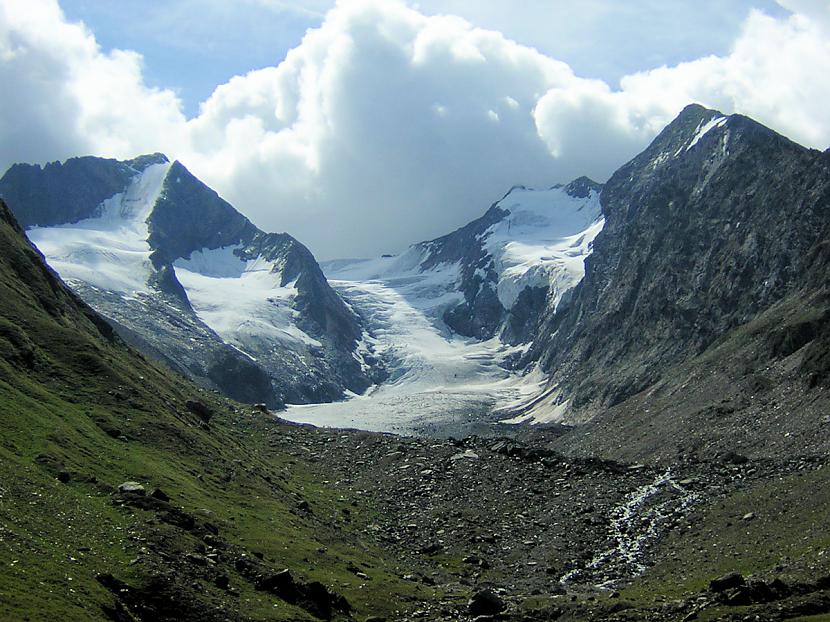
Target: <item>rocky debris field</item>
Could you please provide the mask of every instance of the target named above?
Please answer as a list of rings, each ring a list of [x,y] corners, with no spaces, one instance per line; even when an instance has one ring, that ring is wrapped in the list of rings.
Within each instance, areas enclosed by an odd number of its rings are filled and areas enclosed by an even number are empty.
[[[401,576],[426,592],[438,585],[448,597],[442,602],[414,599],[400,604],[400,619],[460,620],[467,619],[584,619],[657,620],[706,619],[707,612],[717,612],[716,619],[730,619],[732,608],[748,609],[734,619],[780,619],[791,600],[808,612],[830,612],[830,579],[799,583],[775,577],[753,577],[721,590],[716,580],[724,573],[707,575],[707,567],[697,570],[705,577],[697,591],[670,597],[645,593],[637,584],[680,559],[681,550],[667,550],[665,542],[693,533],[688,540],[721,549],[712,568],[744,569],[743,540],[721,541],[706,523],[707,508],[724,506],[724,501],[788,477],[825,472],[826,460],[750,461],[737,453],[725,453],[713,462],[685,462],[668,469],[592,459],[566,458],[544,447],[505,438],[415,439],[378,434],[278,425],[271,430],[271,446],[318,467],[323,482],[351,490],[351,501],[341,509],[347,521],[356,508],[367,509],[363,534],[398,556]],[[724,525],[739,530],[761,523],[751,497]],[[355,567],[349,570],[370,583],[372,569]],[[785,576],[790,559],[782,558],[778,574]],[[316,509],[304,503],[301,510],[312,514]]]
[[[198,620],[471,621],[632,621],[825,619],[830,612],[830,561],[827,519],[830,514],[830,471],[827,458],[757,460],[729,451],[710,461],[684,461],[671,467],[562,456],[543,437],[435,439],[318,428],[282,422],[263,408],[237,408],[229,422],[238,438],[248,439],[222,458],[193,464],[191,484],[160,476],[157,465],[115,480],[110,472],[94,475],[71,467],[51,454],[38,454],[28,467],[0,486],[0,546],[8,549],[7,561],[0,557],[0,571],[36,573],[38,566],[16,567],[32,550],[51,563],[44,569],[62,568],[56,560],[68,557],[72,574],[41,574],[43,591],[101,598],[93,610],[116,622]],[[208,435],[227,417],[197,401],[183,404]],[[141,450],[134,429],[106,434],[131,451]],[[27,493],[26,480],[37,473],[48,474],[52,485]],[[94,502],[95,513],[75,507],[74,489]],[[10,520],[25,510],[42,518],[40,524]],[[3,505],[5,499],[32,499],[25,507]],[[81,588],[74,582],[87,575],[96,587]],[[198,485],[211,490],[209,498],[197,493]]]

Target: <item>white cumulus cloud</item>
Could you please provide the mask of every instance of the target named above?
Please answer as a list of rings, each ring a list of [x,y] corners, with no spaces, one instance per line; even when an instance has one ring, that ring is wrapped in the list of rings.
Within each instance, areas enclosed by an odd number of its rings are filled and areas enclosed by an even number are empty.
[[[149,88],[144,84],[140,54],[130,51],[116,50],[108,54],[102,52],[93,35],[80,25],[67,23],[56,2],[41,0],[2,0],[0,4],[0,81],[4,86],[4,93],[0,99],[0,169],[16,161],[37,161],[61,159],[82,153],[122,154],[151,150],[161,141],[173,148],[181,147],[185,128],[180,103],[173,92]]]
[[[830,141],[830,113],[824,104],[830,95],[830,48],[826,5],[812,0],[780,0],[792,14],[778,19],[757,11],[750,14],[729,53],[647,70],[622,78],[619,88],[575,75],[568,65],[455,16],[427,16],[394,0],[341,0],[278,66],[257,70],[220,85],[194,118],[186,121],[174,93],[145,86],[140,55],[125,51],[103,52],[83,25],[67,23],[54,0],[0,0],[0,77],[8,87],[0,102],[0,169],[15,161],[45,161],[83,153],[122,157],[159,150],[179,159],[264,229],[289,231],[321,257],[362,256],[398,250],[410,243],[442,234],[476,217],[514,183],[545,187],[586,173],[600,181],[644,147],[681,108],[692,101],[751,116],[802,143],[825,149]]]

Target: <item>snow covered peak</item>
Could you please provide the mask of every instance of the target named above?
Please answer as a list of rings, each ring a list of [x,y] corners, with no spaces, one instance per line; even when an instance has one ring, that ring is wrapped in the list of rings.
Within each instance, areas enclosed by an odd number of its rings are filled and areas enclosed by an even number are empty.
[[[279,405],[285,402],[327,401],[342,396],[344,390],[362,392],[384,371],[368,350],[355,353],[363,331],[360,320],[329,286],[310,251],[289,235],[264,233],[178,162],[157,152],[126,161],[81,157],[44,167],[20,165],[0,180],[0,194],[10,193],[31,238],[69,285],[140,345],[206,385],[220,388],[233,398]]]
[[[572,196],[569,192],[571,185],[564,187],[554,187],[548,190],[515,189],[496,205],[507,212],[507,216],[493,225],[481,236],[488,255],[492,258],[493,268],[497,275],[496,290],[499,301],[506,310],[512,308],[521,292],[528,287],[551,287],[552,305],[557,306],[565,293],[581,279],[584,273],[584,259],[590,253],[593,240],[602,227],[599,189],[590,189],[584,197]]]
[[[602,189],[602,185],[592,180],[586,176],[581,176],[564,186],[565,192],[570,196],[574,198],[580,198],[584,199],[589,197],[592,193],[599,194]]]
[[[399,256],[363,261],[330,262],[325,266],[327,274],[340,282],[377,281],[394,290],[443,329],[449,328],[463,336],[488,339],[502,332],[510,343],[521,343],[530,338],[530,325],[539,312],[528,307],[528,301],[556,308],[583,276],[585,259],[592,249],[592,242],[603,226],[600,202],[602,186],[586,178],[581,178],[569,184],[538,190],[516,185],[480,218],[443,237],[415,245]]]
[[[568,187],[555,186],[547,190],[536,190],[524,188],[514,188],[495,206],[510,213],[498,223],[491,226],[485,234],[492,244],[495,238],[505,242],[522,239],[528,235],[540,234],[547,239],[566,237],[581,232],[600,215],[599,190],[591,190],[583,197],[574,197],[568,191]],[[513,235],[494,235],[510,233]]]

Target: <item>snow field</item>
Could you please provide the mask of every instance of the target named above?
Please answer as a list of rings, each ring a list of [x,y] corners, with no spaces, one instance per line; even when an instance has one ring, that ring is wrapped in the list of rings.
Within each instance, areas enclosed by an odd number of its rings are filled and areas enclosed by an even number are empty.
[[[151,165],[142,173],[135,176],[127,189],[102,203],[100,216],[71,224],[52,227],[36,227],[26,231],[29,238],[47,258],[51,266],[65,280],[77,279],[99,288],[127,295],[148,291],[147,280],[152,273],[151,250],[147,241],[149,234],[146,221],[162,190],[164,180],[171,165],[164,163]]]

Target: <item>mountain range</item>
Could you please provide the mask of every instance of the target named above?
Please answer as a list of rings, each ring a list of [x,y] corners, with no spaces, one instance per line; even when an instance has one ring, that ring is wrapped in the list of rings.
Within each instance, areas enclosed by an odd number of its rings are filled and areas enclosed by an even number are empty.
[[[425,350],[429,339],[484,342],[494,339],[513,350],[489,355],[497,366],[508,368],[533,339],[535,319],[548,305],[555,309],[584,274],[583,262],[602,223],[599,199],[601,186],[585,178],[539,191],[515,186],[479,219],[442,238],[414,245],[403,254],[370,260],[329,262],[324,266],[333,284],[386,282],[385,290],[402,299],[415,318],[377,318],[377,307],[391,304],[375,291],[334,291],[310,251],[286,234],[264,234],[181,165],[158,153],[123,162],[86,156],[44,166],[16,164],[0,180],[0,195],[7,199],[32,240],[71,287],[110,322],[125,340],[189,377],[232,398],[271,407],[329,401],[362,394],[386,380],[412,375],[413,370],[431,364],[400,352],[403,341]],[[409,332],[388,334],[387,323],[406,325]],[[413,321],[426,327],[421,333],[413,329]]]
[[[751,119],[690,105],[646,149],[600,185],[586,178],[542,189],[513,187],[478,219],[447,235],[414,245],[398,255],[318,263],[306,247],[286,234],[264,233],[184,168],[159,153],[121,162],[87,156],[44,166],[16,164],[0,180],[0,550],[0,617],[117,620],[505,619],[518,621],[565,620],[824,619],[830,612],[830,559],[826,556],[830,438],[830,153],[803,148]],[[482,426],[483,435],[449,438],[444,426],[430,439],[293,425],[267,410],[288,405],[288,419],[323,413],[337,426],[385,430],[393,419],[422,424],[436,414]]]
[[[575,289],[568,312],[546,311],[538,327],[549,339],[535,343],[532,353],[551,374],[546,393],[527,409],[528,416],[544,418],[558,411],[569,422],[595,420],[632,454],[670,453],[663,445],[668,431],[677,438],[678,451],[721,451],[739,441],[746,452],[795,454],[827,451],[824,435],[816,434],[827,406],[828,286],[828,241],[830,237],[830,155],[802,147],[746,117],[690,106],[656,138],[649,148],[615,173],[605,185],[602,196],[605,224],[586,263],[586,276]],[[617,420],[617,426],[605,426],[606,416]]]
[[[233,398],[275,407],[413,390],[432,392],[461,384],[528,378],[530,388],[485,402],[516,422],[581,424],[628,407],[624,403],[674,377],[678,370],[739,329],[787,304],[799,306],[803,316],[792,328],[781,319],[775,333],[796,333],[739,363],[744,378],[764,376],[764,368],[797,352],[806,359],[793,374],[820,386],[828,376],[821,356],[826,304],[823,244],[827,238],[828,154],[806,149],[747,118],[690,105],[640,154],[601,185],[586,178],[540,190],[514,186],[478,219],[445,236],[413,245],[403,253],[369,260],[336,260],[320,266],[304,246],[286,234],[265,234],[176,162],[156,153],[126,162],[87,157],[44,166],[14,165],[0,181],[0,192],[51,264],[84,300],[105,316],[127,341],[190,377]],[[735,395],[736,411],[752,417],[754,400]],[[813,411],[798,401],[787,410]],[[713,425],[707,442],[718,437],[720,426]],[[662,403],[648,411],[674,412]],[[462,360],[478,361],[465,372]],[[702,412],[713,405],[695,400]]]

